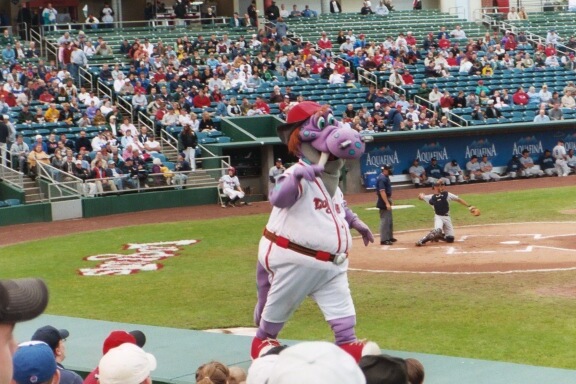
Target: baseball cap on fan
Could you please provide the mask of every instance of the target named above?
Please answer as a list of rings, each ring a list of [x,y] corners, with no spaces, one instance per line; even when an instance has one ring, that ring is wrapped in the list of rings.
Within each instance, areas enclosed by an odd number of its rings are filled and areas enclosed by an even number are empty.
[[[134,344],[142,348],[146,342],[146,337],[142,331],[136,330],[128,332],[120,330],[112,331],[109,335],[105,340],[103,344],[103,354],[105,355],[108,351],[121,345],[125,343],[129,343]]]
[[[290,347],[280,352],[279,356],[267,383],[270,384],[289,384],[293,383],[306,384],[365,384],[365,379],[363,374],[353,357],[337,346],[332,343],[324,342],[303,342]]]
[[[21,279],[0,280],[0,323],[8,324],[30,320],[35,318],[41,314],[45,309],[48,303],[48,290],[46,285],[43,280],[35,278],[23,278]]]
[[[149,377],[151,372],[155,370],[157,366],[156,358],[151,354],[146,352],[136,345],[129,343],[125,343],[108,351],[101,359],[99,365],[99,384],[139,384]]]
[[[54,352],[59,344],[61,340],[64,340],[70,336],[69,331],[65,329],[61,329],[59,330],[52,326],[48,325],[40,328],[36,330],[31,339],[33,341],[40,341],[46,343]]]
[[[55,374],[57,370],[56,360],[53,352],[46,343],[37,341],[33,341],[20,344],[13,356],[13,380],[18,384],[35,384],[48,382]]]

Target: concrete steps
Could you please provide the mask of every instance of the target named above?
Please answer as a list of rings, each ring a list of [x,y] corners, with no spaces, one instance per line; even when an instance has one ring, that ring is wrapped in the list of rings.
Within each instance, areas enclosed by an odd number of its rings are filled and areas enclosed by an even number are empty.
[[[28,203],[34,203],[43,201],[44,197],[40,189],[37,185],[36,181],[31,179],[26,176],[24,180],[24,184],[25,202]]]

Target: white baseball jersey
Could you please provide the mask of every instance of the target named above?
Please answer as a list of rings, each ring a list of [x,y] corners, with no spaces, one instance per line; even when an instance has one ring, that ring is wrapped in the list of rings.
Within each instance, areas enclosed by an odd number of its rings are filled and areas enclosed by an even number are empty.
[[[332,254],[347,252],[352,244],[349,226],[345,219],[344,201],[342,192],[338,187],[333,198],[330,196],[320,178],[311,182],[304,179],[300,181],[298,199],[292,207],[280,209],[274,206],[267,225],[268,230],[276,234],[287,238],[293,242],[311,249],[328,252]],[[285,176],[293,173],[295,167],[309,166],[303,162],[299,162],[285,171]]]
[[[232,176],[232,177],[228,174],[226,174],[221,177],[219,181],[223,184],[223,189],[227,188],[231,189],[235,189],[237,187],[241,185],[237,176]]]
[[[563,160],[565,159],[567,154],[564,146],[562,145],[556,145],[553,149],[552,153],[553,157],[557,160]]]
[[[481,166],[479,165],[481,164],[476,161],[476,162],[469,161],[466,165],[466,169],[471,172],[475,172],[480,170]]]
[[[445,165],[444,170],[446,173],[454,175],[458,175],[462,173],[462,171],[459,165],[458,164],[454,165],[450,162]]]
[[[410,167],[408,171],[411,174],[415,174],[416,176],[420,176],[425,173],[425,170],[421,165],[415,166],[414,165]]]

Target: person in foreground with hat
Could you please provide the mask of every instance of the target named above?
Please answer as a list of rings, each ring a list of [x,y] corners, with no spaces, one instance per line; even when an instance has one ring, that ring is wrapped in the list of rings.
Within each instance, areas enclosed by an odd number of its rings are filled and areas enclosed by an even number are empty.
[[[0,280],[0,384],[10,384],[14,375],[14,367],[19,360],[13,359],[13,352],[16,346],[13,334],[16,323],[27,321],[35,318],[41,314],[45,309],[48,303],[49,294],[47,286],[42,280],[34,278],[12,279]],[[52,356],[53,364],[53,374],[56,370],[56,364],[53,355],[47,346],[48,353],[44,355]],[[20,384],[30,384],[29,380],[22,383],[16,381]]]
[[[276,129],[282,142],[288,146],[289,152],[299,157],[299,161],[277,178],[275,186],[269,193],[269,200],[273,208],[260,242],[257,267],[257,287],[258,299],[255,309],[254,316],[258,329],[252,343],[251,358],[257,358],[271,348],[279,345],[277,337],[286,322],[307,296],[313,297],[322,311],[334,334],[336,344],[358,360],[365,347],[371,348],[376,344],[357,340],[355,333],[356,315],[347,280],[348,254],[352,244],[351,227],[361,233],[365,246],[374,241],[371,231],[347,206],[338,182],[345,159],[358,159],[364,152],[365,146],[359,133],[349,128],[344,128],[335,120],[330,106],[308,101],[303,101],[291,108],[287,116],[287,122]]]
[[[17,384],[57,384],[61,383],[61,371],[57,368],[57,364],[54,356],[49,346],[43,342],[36,342],[33,341],[20,344],[13,357],[13,374],[12,383]]]
[[[146,337],[143,332],[136,330],[128,332],[121,330],[115,330],[110,333],[103,343],[103,355],[106,355],[110,350],[119,346],[125,343],[129,343],[134,344],[143,349],[146,341]],[[84,384],[98,384],[99,367],[96,367],[93,371],[88,374],[84,380]]]
[[[257,359],[253,363],[248,372],[246,384],[291,384],[295,383],[302,384],[365,384],[366,380],[362,371],[354,359],[344,351],[333,344],[326,342],[317,341],[315,342],[303,342],[283,349],[276,353],[271,353]]]
[[[140,384],[144,383],[148,384],[152,384],[151,372],[155,370],[157,366],[156,358],[151,354],[146,352],[136,345],[131,343],[127,342],[109,350],[100,360],[98,368],[99,369],[98,380],[100,384]]]
[[[65,342],[70,334],[68,330],[64,329],[57,330],[54,326],[46,325],[36,330],[31,339],[33,341],[43,342],[49,346],[54,356],[59,373],[59,384],[80,384],[84,381],[76,372],[65,369],[62,363],[66,357],[66,351]]]

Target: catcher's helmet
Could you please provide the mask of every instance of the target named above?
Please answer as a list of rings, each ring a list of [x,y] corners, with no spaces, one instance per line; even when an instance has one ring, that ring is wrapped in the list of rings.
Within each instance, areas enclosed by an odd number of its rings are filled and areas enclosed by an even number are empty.
[[[446,186],[445,185],[445,184],[443,180],[438,180],[433,184],[433,188],[438,187],[438,188]]]

